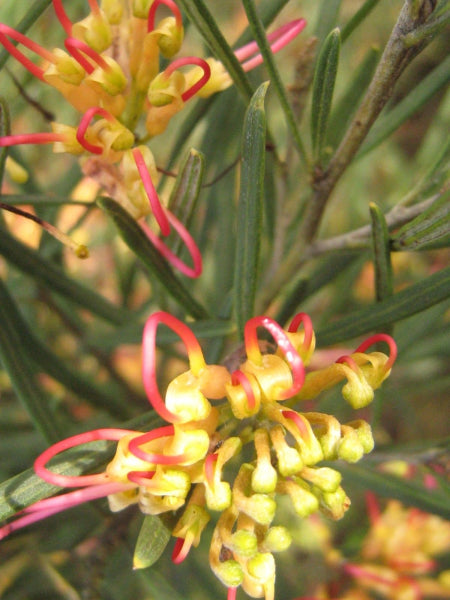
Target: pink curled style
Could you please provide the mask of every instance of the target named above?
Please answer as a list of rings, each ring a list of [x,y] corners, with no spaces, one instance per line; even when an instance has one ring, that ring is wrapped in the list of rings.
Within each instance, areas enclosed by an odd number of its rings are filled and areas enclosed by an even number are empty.
[[[135,456],[151,464],[162,464],[167,465],[178,464],[187,458],[185,454],[177,455],[165,455],[157,453],[146,452],[140,448],[142,445],[161,438],[173,436],[174,432],[173,424],[168,426],[161,427],[131,439],[128,445],[129,451]]]
[[[110,70],[110,66],[100,54],[84,42],[76,38],[70,37],[65,40],[65,46],[67,50],[88,74],[92,74],[96,67],[90,63],[83,55],[85,55],[91,59],[97,66],[107,71]]]
[[[102,154],[103,150],[101,146],[94,145],[86,140],[85,136],[89,125],[95,115],[99,115],[111,122],[115,121],[114,117],[106,110],[100,107],[92,107],[84,113],[77,129],[76,138],[80,145],[89,152],[97,155]]]
[[[180,67],[194,65],[201,67],[203,71],[203,75],[191,87],[184,91],[181,97],[184,103],[186,102],[191,98],[207,83],[211,75],[211,70],[207,61],[201,58],[192,56],[190,57],[185,57],[179,58],[174,61],[165,69],[164,73],[168,76]]]
[[[169,423],[175,423],[180,421],[180,417],[168,410],[163,399],[160,394],[156,379],[156,337],[157,329],[159,324],[164,324],[170,328],[179,335],[187,348],[191,369],[195,377],[198,376],[199,372],[204,368],[205,364],[201,348],[195,336],[189,327],[168,313],[163,311],[158,311],[149,317],[144,327],[142,347],[143,357],[143,382],[146,393],[150,403],[158,414]]]
[[[367,339],[361,343],[355,351],[355,353],[363,353],[371,346],[377,343],[382,341],[387,343],[389,347],[390,352],[388,361],[387,361],[384,366],[387,371],[392,367],[397,357],[397,346],[393,338],[387,334],[380,333],[372,336]]]
[[[248,378],[245,373],[240,370],[235,370],[231,375],[231,382],[233,386],[241,384],[243,388],[247,398],[248,409],[253,410],[256,405],[256,401],[253,389]]]
[[[40,80],[45,81],[44,76],[44,69],[38,66],[25,56],[15,45],[10,42],[9,37],[32,51],[45,60],[51,63],[55,62],[53,54],[21,33],[10,27],[0,22],[0,42],[10,54],[24,66],[29,72]]]
[[[151,242],[157,249],[164,258],[183,274],[188,277],[193,278],[198,278],[202,272],[202,257],[199,249],[189,232],[181,222],[171,212],[166,209],[165,213],[169,222],[173,227],[185,244],[191,257],[194,267],[190,267],[171,251],[168,247],[151,229],[144,221],[140,222],[141,227]]]
[[[256,364],[261,364],[262,360],[262,355],[259,348],[256,330],[258,326],[264,327],[272,336],[277,343],[292,371],[293,383],[291,387],[280,394],[280,399],[287,399],[299,392],[304,383],[305,375],[304,365],[302,360],[287,336],[284,330],[273,320],[268,317],[262,316],[257,316],[249,320],[246,324],[244,330],[244,340],[248,358]]]
[[[192,543],[188,542],[187,539],[181,538],[176,538],[173,550],[171,559],[174,564],[179,564],[184,561],[188,554],[192,546]]]
[[[149,200],[152,212],[161,230],[162,235],[167,236],[170,232],[170,225],[169,220],[161,203],[153,183],[148,169],[146,165],[142,154],[139,148],[134,148],[132,151],[133,156],[146,193]]]
[[[294,316],[289,326],[288,332],[293,333],[298,331],[300,324],[303,324],[304,330],[304,340],[302,345],[302,349],[306,352],[311,345],[313,336],[313,328],[311,319],[308,314],[301,312]]]
[[[170,9],[174,16],[178,27],[182,27],[182,16],[180,11],[176,3],[172,0],[155,0],[152,4],[148,13],[147,30],[149,33],[155,30],[155,17],[157,9],[162,5],[166,6]]]
[[[126,435],[134,432],[129,430],[117,429],[98,429],[76,435],[65,439],[52,445],[46,450],[35,460],[34,469],[37,475],[49,483],[63,487],[81,487],[94,485],[108,482],[110,480],[105,472],[91,475],[73,476],[69,476],[55,473],[47,469],[46,465],[49,461],[60,453],[74,447],[91,442],[100,440],[117,441]]]
[[[69,18],[63,6],[62,0],[53,0],[53,7],[56,15],[60,23],[68,36],[71,36],[73,23]],[[100,10],[98,4],[96,0],[88,0],[89,5],[91,10],[94,14],[98,14]]]

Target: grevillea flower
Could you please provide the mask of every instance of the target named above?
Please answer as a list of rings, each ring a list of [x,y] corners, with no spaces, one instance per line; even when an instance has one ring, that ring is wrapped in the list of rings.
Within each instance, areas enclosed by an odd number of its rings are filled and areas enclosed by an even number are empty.
[[[35,462],[35,472],[49,483],[76,490],[38,502],[22,510],[17,519],[0,528],[0,539],[24,526],[86,501],[107,496],[111,510],[117,511],[136,503],[143,513],[154,515],[178,510],[178,520],[172,532],[176,539],[172,559],[177,564],[186,558],[192,546],[198,546],[213,512],[221,513],[211,537],[209,559],[212,570],[228,589],[228,600],[234,599],[239,585],[252,597],[274,600],[275,578],[274,553],[286,550],[292,541],[289,529],[275,523],[279,498],[289,497],[296,515],[306,517],[319,511],[334,519],[341,518],[351,503],[341,485],[340,472],[319,463],[339,459],[355,462],[374,447],[370,425],[361,419],[341,425],[334,416],[316,412],[298,412],[291,407],[306,386],[308,399],[344,379],[343,396],[356,406],[367,404],[367,388],[378,387],[389,373],[396,356],[395,342],[388,336],[374,336],[361,344],[354,353],[329,368],[305,375],[305,367],[314,352],[315,338],[310,318],[302,312],[296,316],[286,331],[269,317],[257,316],[247,322],[244,333],[246,359],[231,373],[225,366],[207,364],[198,341],[188,326],[166,312],[156,312],[147,319],[143,335],[143,382],[150,403],[155,411],[167,424],[147,432],[113,429],[98,429],[63,440],[46,450]],[[117,441],[116,455],[101,473],[74,477],[53,472],[50,462],[56,455],[69,449],[96,440]],[[158,387],[156,373],[156,336],[159,325],[165,325],[178,334],[187,351],[189,368],[170,382],[163,398]],[[261,327],[270,333],[277,347],[275,352],[262,352],[257,333]],[[365,352],[373,343],[382,341],[388,345],[391,353]],[[245,461],[241,453],[245,446]]]
[[[80,22],[72,23],[65,10],[62,0],[53,0],[53,7],[66,35],[63,48],[48,50],[5,24],[0,24],[0,43],[35,77],[57,89],[81,115],[78,125],[74,127],[59,123],[52,123],[52,132],[11,135],[0,138],[0,146],[53,143],[55,152],[67,152],[79,156],[84,173],[97,181],[104,191],[116,200],[137,220],[152,214],[162,237],[168,235],[173,227],[187,247],[192,258],[192,268],[182,262],[144,220],[142,225],[150,240],[165,258],[188,277],[198,277],[202,270],[201,254],[185,226],[161,203],[155,188],[159,178],[152,153],[144,143],[165,131],[171,119],[195,96],[206,97],[231,85],[231,79],[219,61],[191,56],[174,58],[181,49],[184,35],[181,12],[173,0],[137,1],[89,0],[90,14]],[[301,19],[286,24],[268,35],[273,51],[278,52],[303,29],[306,23]],[[263,62],[255,42],[236,50],[236,56],[246,71],[252,69]],[[25,55],[14,43],[21,45],[42,59],[42,64],[37,64]],[[137,146],[137,128],[146,130],[145,136]],[[161,70],[160,57],[170,62]],[[170,15],[158,20],[165,8]]]

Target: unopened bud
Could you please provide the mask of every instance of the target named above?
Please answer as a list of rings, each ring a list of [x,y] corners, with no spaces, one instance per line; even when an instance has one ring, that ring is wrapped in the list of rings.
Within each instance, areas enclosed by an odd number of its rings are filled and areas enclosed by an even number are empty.
[[[282,526],[275,526],[269,528],[264,539],[264,547],[270,552],[280,552],[286,550],[290,545],[292,541],[292,537],[287,528]]]
[[[174,17],[168,17],[162,20],[158,25],[155,31],[159,34],[158,41],[158,45],[164,57],[171,58],[178,53],[181,47],[184,35],[183,27],[178,26]]]
[[[120,24],[123,16],[123,4],[121,0],[102,0],[101,8],[106,17],[108,21],[111,25],[116,25]]]
[[[159,74],[152,80],[148,89],[147,97],[150,104],[156,107],[161,107],[172,103],[176,98],[180,98],[185,88],[185,77],[181,72],[176,70],[168,76],[163,72]]]
[[[73,37],[83,40],[94,50],[99,53],[100,53],[109,48],[112,42],[112,34],[110,26],[105,16],[102,12],[95,13],[97,14],[92,13],[82,20],[74,24],[72,30]]]
[[[328,467],[314,468],[309,468],[305,467],[300,474],[302,478],[308,481],[321,490],[325,492],[335,492],[340,485],[342,478],[341,474],[337,471]]]
[[[249,574],[261,582],[264,582],[273,580],[275,576],[275,562],[271,553],[265,552],[267,553],[259,553],[247,562],[247,569]]]
[[[236,561],[232,560],[228,560],[213,566],[213,570],[215,574],[222,583],[227,587],[235,587],[239,586],[242,582],[244,574],[241,565]]]
[[[335,520],[342,518],[347,510],[350,506],[351,502],[342,487],[339,487],[335,492],[327,493],[322,493],[320,496],[321,504],[321,508],[325,510],[326,514],[330,517]]]
[[[353,428],[343,425],[342,428],[343,437],[338,445],[338,457],[350,463],[354,463],[360,460],[364,454],[364,449],[355,430]]]
[[[240,556],[244,558],[248,558],[254,556],[257,551],[258,544],[256,536],[253,532],[244,529],[240,529],[233,534],[232,535],[229,541],[227,541],[226,546],[231,550]]]

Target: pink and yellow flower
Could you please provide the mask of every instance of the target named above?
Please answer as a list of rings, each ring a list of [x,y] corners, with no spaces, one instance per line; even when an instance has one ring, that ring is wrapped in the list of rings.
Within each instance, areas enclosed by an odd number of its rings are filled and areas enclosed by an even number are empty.
[[[192,546],[198,545],[213,512],[222,513],[212,534],[209,557],[212,570],[228,589],[228,599],[233,600],[239,585],[252,597],[274,599],[275,565],[273,553],[285,550],[292,542],[288,528],[274,524],[279,497],[289,497],[298,516],[305,517],[320,511],[333,519],[341,518],[351,503],[341,485],[341,475],[334,469],[320,465],[322,460],[343,459],[354,463],[374,447],[370,426],[362,419],[341,425],[335,417],[321,413],[295,411],[292,406],[312,378],[316,395],[341,380],[347,379],[342,395],[357,407],[367,402],[366,388],[378,387],[389,372],[395,359],[396,345],[389,336],[372,336],[347,358],[357,365],[358,375],[356,379],[341,367],[342,363],[305,375],[305,367],[314,352],[314,334],[310,318],[302,313],[294,318],[287,331],[270,318],[257,315],[246,323],[244,334],[246,359],[231,373],[225,366],[206,364],[200,344],[188,326],[166,312],[156,312],[148,318],[143,335],[143,383],[150,402],[156,413],[168,424],[147,432],[117,429],[99,429],[71,437],[50,447],[35,461],[35,471],[43,479],[57,486],[77,489],[56,497],[41,500],[22,510],[17,519],[0,528],[0,539],[25,526],[89,500],[107,496],[112,512],[137,503],[142,513],[155,515],[177,510],[180,516],[173,530],[176,541],[172,558],[177,564],[186,558]],[[69,449],[96,440],[117,441],[116,455],[101,473],[74,477],[54,472],[48,465],[55,456]],[[179,335],[187,350],[189,368],[170,382],[163,398],[156,382],[156,333],[162,323]],[[278,346],[275,352],[262,353],[257,335],[258,327],[266,328]],[[388,344],[391,356],[378,352],[364,352],[374,343],[381,340]],[[245,445],[247,461],[239,458]]]

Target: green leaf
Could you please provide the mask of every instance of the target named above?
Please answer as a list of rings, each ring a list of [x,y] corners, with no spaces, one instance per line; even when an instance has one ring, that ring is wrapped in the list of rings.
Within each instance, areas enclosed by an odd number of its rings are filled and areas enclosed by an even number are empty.
[[[382,142],[393,132],[408,119],[414,115],[430,98],[450,81],[450,56],[441,63],[428,75],[402,100],[392,109],[382,114],[371,130],[366,140],[357,155],[358,158],[368,153]]]
[[[431,275],[386,299],[376,304],[360,310],[329,325],[324,329],[317,332],[317,341],[320,346],[326,346],[347,340],[387,326],[424,310],[440,302],[450,298],[450,267]]]
[[[129,406],[123,404],[122,399],[116,397],[85,376],[78,370],[72,370],[70,366],[49,349],[27,324],[16,304],[0,280],[0,300],[2,297],[8,317],[8,327],[14,331],[14,335],[26,364],[27,361],[49,375],[83,399],[117,417],[124,418],[131,416]],[[47,399],[44,404],[47,405]]]
[[[226,41],[219,27],[207,6],[203,0],[179,0],[179,3],[189,17],[194,26],[198,29],[216,58],[222,62],[237,88],[243,96],[245,100],[249,100],[253,93],[252,88],[244,71],[229,45]]]
[[[264,106],[265,95],[268,87],[267,81],[261,85],[255,93],[247,110],[244,125],[242,143],[242,156],[241,181],[237,219],[237,240],[234,285],[234,304],[238,327],[242,335],[247,320],[253,316],[260,254],[260,245],[264,191],[265,145],[266,121]]]
[[[139,323],[134,323],[126,326],[117,328],[111,333],[105,333],[99,338],[96,332],[87,338],[87,343],[94,344],[104,352],[111,352],[120,344],[141,344],[143,326]],[[200,320],[186,323],[198,339],[210,339],[219,338],[233,334],[236,330],[235,325],[229,320]],[[170,344],[179,341],[179,336],[168,328],[159,328],[157,334],[157,344]]]
[[[370,469],[366,466],[356,465],[349,465],[338,462],[332,464],[343,476],[343,486],[349,483],[357,485],[366,490],[371,490],[383,497],[394,498],[402,502],[407,506],[413,506],[430,513],[435,514],[447,519],[450,519],[450,506],[448,500],[448,493],[438,489],[433,491],[426,489],[423,484],[405,480],[390,474],[380,472]]]
[[[390,239],[387,224],[384,215],[378,206],[374,203],[370,203],[369,207],[372,225],[372,245],[374,258],[376,298],[378,302],[390,297],[393,293],[393,276],[390,252]]]
[[[319,55],[315,71],[313,84],[311,118],[311,132],[314,155],[316,163],[320,163],[323,151],[323,147],[325,142],[334,88],[339,60],[340,42],[340,30],[337,28],[332,30],[325,40]]]
[[[405,225],[392,236],[392,248],[399,251],[406,250],[415,250],[429,247],[431,243],[435,246],[436,242],[441,242],[443,246],[448,246],[450,242],[450,191],[441,196],[426,210],[420,215]]]
[[[152,515],[146,515],[140,530],[135,549],[133,559],[133,569],[141,569],[150,567],[158,560],[164,551],[171,537],[171,532],[160,517]]]
[[[284,86],[275,63],[272,51],[266,36],[264,25],[260,19],[253,0],[243,0],[243,5],[248,18],[250,28],[258,45],[272,84],[277,94],[290,131],[300,155],[306,164],[306,154],[292,107],[290,103]]]
[[[194,215],[195,215],[204,174],[205,159],[203,154],[192,148],[185,160],[178,176],[173,190],[169,200],[169,209],[189,230]],[[177,235],[172,244],[169,236],[168,245],[176,255],[181,251],[182,245],[182,241]]]
[[[10,132],[10,118],[8,106],[4,98],[0,96],[0,137],[8,136]],[[0,150],[0,188],[1,190],[4,174],[5,164],[8,152],[8,148],[3,146]]]
[[[116,202],[110,198],[102,197],[97,200],[98,204],[113,221],[122,239],[141,261],[151,276],[155,277],[160,281],[171,297],[179,303],[189,314],[198,319],[207,318],[207,312],[193,297],[188,290],[175,275],[167,262],[151,242],[137,222]]]
[[[33,278],[38,283],[48,287],[53,291],[66,297],[72,302],[100,317],[115,324],[122,324],[130,321],[133,317],[132,313],[124,309],[116,307],[101,296],[85,286],[68,277],[62,269],[54,263],[46,258],[39,252],[30,248],[13,237],[4,229],[0,229],[0,252],[6,260],[23,272]]]
[[[3,194],[1,197],[4,202],[13,206],[26,204],[34,206],[50,206],[59,207],[67,205],[76,205],[88,208],[95,206],[95,202],[87,202],[79,200],[75,200],[67,196],[59,196],[42,193],[43,194]]]
[[[47,442],[52,443],[62,438],[61,428],[49,407],[48,397],[39,385],[36,371],[32,366],[21,342],[21,338],[14,326],[15,305],[5,285],[0,278],[0,359],[10,379],[14,389],[37,429],[42,433]]]

